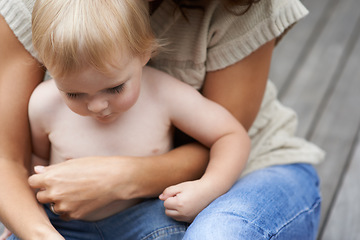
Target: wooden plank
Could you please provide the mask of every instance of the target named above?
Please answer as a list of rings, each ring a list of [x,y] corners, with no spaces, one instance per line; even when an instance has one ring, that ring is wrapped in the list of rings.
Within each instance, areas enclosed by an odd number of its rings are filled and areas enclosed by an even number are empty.
[[[353,98],[347,95],[346,88],[353,88],[351,95],[358,95],[359,85],[347,85],[342,82],[338,83],[339,79],[360,76],[360,73],[354,73],[360,61],[356,56],[360,56],[359,52],[353,54],[352,62],[354,70],[345,69],[346,73],[340,76],[347,61],[348,54],[352,51],[355,34],[359,25],[358,21],[360,2],[355,0],[345,0],[326,9],[316,28],[321,34],[309,51],[307,46],[302,44],[295,34],[283,40],[283,45],[278,46],[283,52],[275,52],[274,59],[282,59],[275,63],[271,78],[275,80],[280,87],[280,97],[285,104],[290,106],[298,112],[300,121],[299,135],[308,137],[327,151],[327,161],[318,167],[321,180],[321,187],[323,195],[323,207],[321,225],[323,225],[334,196],[338,182],[341,178],[341,174],[346,163],[346,158],[351,146],[358,118],[358,113],[350,111],[357,109],[356,105],[349,109],[345,103],[350,101],[342,98]],[[291,47],[285,46],[286,41],[298,43],[301,56],[294,56],[298,61],[291,60],[291,54],[286,55],[286,50],[290,51]],[[285,80],[277,75],[276,67],[281,75],[281,69],[287,64],[294,64],[292,71]],[[343,94],[333,93],[342,91],[333,89],[343,84]],[[349,123],[342,118],[350,119],[355,113],[354,122]],[[347,127],[346,132],[340,132],[343,126]],[[309,5],[310,12],[315,12]],[[357,99],[351,102],[360,103]],[[320,118],[322,113],[324,117]],[[298,32],[299,28],[294,31]]]
[[[343,59],[342,58],[347,47],[353,31],[357,28],[356,23],[358,17],[360,13],[360,1],[356,0],[343,0],[330,14],[329,21],[327,22],[321,35],[315,44],[314,47],[307,57],[303,65],[298,67],[300,68],[294,77],[293,81],[281,99],[284,104],[290,106],[298,113],[300,122],[299,131],[299,135],[305,137],[307,135],[311,125],[313,124],[314,118],[319,110],[321,101],[326,94],[333,80],[333,77],[338,70],[337,67]]]
[[[333,200],[336,194],[339,183],[341,183],[342,175],[348,163],[347,162],[352,145],[356,137],[360,122],[360,96],[359,92],[360,88],[360,70],[359,66],[360,58],[360,29],[354,29],[352,40],[349,45],[355,45],[355,48],[348,47],[348,53],[351,54],[347,61],[343,60],[341,65],[345,67],[338,76],[339,82],[334,86],[334,90],[328,98],[328,101],[322,107],[323,110],[318,122],[316,122],[314,132],[312,136],[311,141],[322,147],[327,153],[326,161],[317,167],[321,180],[321,188],[323,197],[322,210],[322,218],[321,222],[322,228],[322,232],[324,227],[328,228],[326,224],[328,217],[329,210],[332,206]],[[359,26],[360,22],[360,16],[356,25]]]
[[[292,80],[297,71],[300,69],[299,66],[303,65],[305,60],[321,33],[324,25],[327,21],[329,14],[337,5],[337,0],[324,0],[320,1],[308,0],[304,0],[303,3],[310,12],[308,16],[298,22],[283,38],[275,49],[272,61],[273,63],[270,74],[270,79],[272,79],[279,90],[279,96],[281,96],[283,91]]]
[[[338,195],[337,194],[337,199],[333,209],[332,210],[328,223],[322,236],[322,239],[327,240],[336,240],[340,239],[353,240],[360,240],[359,228],[360,218],[360,205],[358,202],[360,198],[360,187],[359,189],[360,176],[359,172],[360,168],[360,144],[359,140],[360,136],[360,131],[358,131],[357,140],[355,147],[355,152],[352,157],[350,165],[345,176],[344,181]]]

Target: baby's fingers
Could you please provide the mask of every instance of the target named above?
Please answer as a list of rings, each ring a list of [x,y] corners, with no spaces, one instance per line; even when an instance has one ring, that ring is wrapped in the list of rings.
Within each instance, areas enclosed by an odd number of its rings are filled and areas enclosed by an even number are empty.
[[[178,185],[173,185],[175,186],[171,186],[165,189],[161,195],[160,194],[159,199],[164,201],[171,197],[174,197],[181,192],[181,191]]]
[[[190,212],[191,213],[186,212],[189,210],[186,207],[181,204],[181,199],[180,201],[179,197],[171,197],[164,201],[165,213],[168,216],[178,221],[187,222],[191,222],[194,218],[193,214]]]
[[[181,214],[176,210],[166,209],[165,212],[166,215],[172,218],[177,221],[186,222],[191,222],[192,219],[189,219],[188,217]]]
[[[164,201],[164,207],[169,210],[177,210],[181,209],[181,206],[179,204],[179,197],[175,196],[173,197],[169,197],[165,200]]]

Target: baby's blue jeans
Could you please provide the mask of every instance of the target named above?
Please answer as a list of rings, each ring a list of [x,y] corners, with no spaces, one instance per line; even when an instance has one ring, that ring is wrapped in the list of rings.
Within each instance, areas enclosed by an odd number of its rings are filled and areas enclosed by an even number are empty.
[[[164,213],[163,203],[157,199],[148,200],[113,216],[97,222],[73,221],[64,221],[54,214],[45,206],[48,215],[52,223],[61,234],[68,240],[82,239],[91,240],[105,239],[110,240],[123,239],[134,240],[141,239],[174,240],[178,239],[197,240],[242,240],[264,239],[305,240],[316,239],[319,221],[321,200],[319,192],[319,181],[317,173],[311,165],[305,164],[290,164],[270,167],[256,171],[244,177],[237,182],[230,191],[217,199],[201,212],[190,226],[185,223],[177,222],[168,217]],[[11,240],[18,239],[14,236],[10,236]]]

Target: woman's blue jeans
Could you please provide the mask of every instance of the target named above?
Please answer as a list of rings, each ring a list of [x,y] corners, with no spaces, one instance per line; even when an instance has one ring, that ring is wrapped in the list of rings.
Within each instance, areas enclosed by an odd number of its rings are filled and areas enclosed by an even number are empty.
[[[140,239],[174,240],[178,239],[197,240],[203,239],[210,240],[270,239],[301,240],[316,239],[320,215],[320,206],[321,200],[319,192],[319,181],[316,171],[310,164],[290,164],[270,167],[256,171],[244,177],[237,182],[229,192],[214,201],[200,213],[191,225],[175,221],[165,215],[163,204],[160,200],[156,199],[149,200],[103,220],[95,222],[73,221],[64,221],[54,214],[45,206],[48,215],[52,223],[65,238],[70,240],[81,239],[91,240],[106,239],[112,240],[121,239],[135,240]],[[8,239],[17,239],[14,235]]]

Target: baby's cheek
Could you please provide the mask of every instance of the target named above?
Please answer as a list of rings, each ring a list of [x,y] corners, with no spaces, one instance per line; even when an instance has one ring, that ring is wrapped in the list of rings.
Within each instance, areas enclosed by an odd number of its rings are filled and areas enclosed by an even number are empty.
[[[67,105],[71,111],[72,111],[77,114],[82,116],[86,116],[89,115],[89,112],[87,108],[86,104],[79,104],[71,103],[67,103]]]
[[[137,92],[133,92],[125,95],[118,99],[117,100],[115,104],[116,104],[116,107],[118,110],[123,112],[129,110],[136,102],[139,96],[139,93]]]

